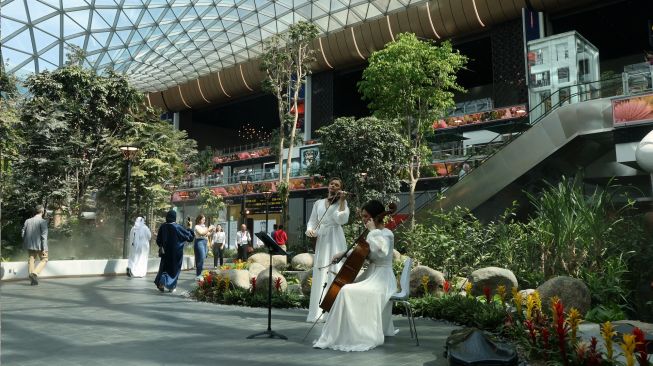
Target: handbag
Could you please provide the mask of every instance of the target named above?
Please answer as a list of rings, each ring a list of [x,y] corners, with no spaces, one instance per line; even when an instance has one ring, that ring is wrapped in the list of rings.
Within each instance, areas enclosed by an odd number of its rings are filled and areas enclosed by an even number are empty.
[[[163,246],[160,246],[158,249],[158,255],[159,257],[163,257],[165,253],[165,250]]]

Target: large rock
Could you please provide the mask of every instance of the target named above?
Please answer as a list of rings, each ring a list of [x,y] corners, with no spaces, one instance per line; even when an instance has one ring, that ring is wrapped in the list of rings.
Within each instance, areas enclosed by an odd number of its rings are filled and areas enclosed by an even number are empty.
[[[399,251],[398,251],[395,249],[393,249],[393,262],[403,262],[403,258]]]
[[[496,267],[485,267],[472,272],[468,279],[473,284],[472,293],[475,296],[483,295],[483,289],[486,287],[490,289],[492,294],[496,293],[496,290],[499,285],[504,285],[507,293],[511,293],[512,287],[518,287],[518,282],[513,272],[507,269]]]
[[[265,253],[256,253],[248,258],[247,262],[250,264],[257,263],[265,267],[268,267],[270,262],[270,258],[269,254]],[[285,268],[287,265],[287,257],[282,255],[272,255],[272,261],[274,268]]]
[[[577,309],[581,314],[585,314],[590,309],[591,303],[591,295],[589,289],[582,280],[565,276],[560,276],[549,279],[537,288],[541,298],[543,306],[549,306],[551,297],[556,296],[561,300],[566,312],[572,307]]]
[[[307,253],[301,253],[296,255],[292,258],[291,265],[294,270],[308,270],[312,269],[314,259],[313,254]]]
[[[428,293],[434,294],[442,289],[445,280],[442,272],[437,271],[426,266],[419,265],[413,268],[410,273],[410,296],[414,297],[416,296],[424,296],[424,287],[421,279],[426,275],[428,278],[428,285],[427,287]]]
[[[300,281],[301,289],[302,293],[307,296],[310,296],[313,270],[307,270],[297,274],[297,278],[298,277]]]
[[[254,278],[257,277],[260,272],[264,270],[267,270],[267,267],[261,264],[255,262],[249,264],[248,270],[250,278]]]
[[[245,289],[250,289],[250,278],[248,270],[240,270],[232,269],[228,270],[220,271],[223,277],[229,277],[231,284],[235,287]]]
[[[260,272],[256,279],[256,292],[262,292],[267,293],[268,289],[269,280],[269,269],[264,271]],[[272,290],[276,292],[275,281],[279,278],[281,279],[280,288],[281,292],[285,292],[288,286],[286,278],[279,272],[273,269],[272,274]]]

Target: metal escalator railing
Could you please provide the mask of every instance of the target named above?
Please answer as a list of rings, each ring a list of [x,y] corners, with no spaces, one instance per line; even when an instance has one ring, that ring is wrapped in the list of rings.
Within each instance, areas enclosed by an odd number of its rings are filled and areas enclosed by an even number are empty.
[[[603,79],[598,81],[578,84],[567,87],[556,91],[529,110],[528,115],[521,118],[524,123],[517,123],[513,124],[513,128],[510,132],[499,134],[491,140],[484,144],[496,147],[481,160],[475,160],[473,156],[468,156],[465,160],[458,162],[462,166],[466,164],[471,168],[465,174],[459,177],[459,180],[443,190],[443,192],[457,184],[465,179],[469,179],[467,176],[486,161],[491,158],[533,126],[539,123],[549,115],[560,107],[566,105],[573,103],[579,103],[595,99],[606,98],[624,95],[622,87],[622,79],[620,74],[618,77]],[[436,197],[429,197],[429,199],[421,204],[415,211],[416,212],[431,204]],[[523,124],[530,126],[526,129],[517,130],[518,126],[523,128]],[[531,122],[526,123],[526,119],[532,119]],[[474,161],[478,164],[471,165],[470,162]],[[504,140],[507,134],[508,138]]]

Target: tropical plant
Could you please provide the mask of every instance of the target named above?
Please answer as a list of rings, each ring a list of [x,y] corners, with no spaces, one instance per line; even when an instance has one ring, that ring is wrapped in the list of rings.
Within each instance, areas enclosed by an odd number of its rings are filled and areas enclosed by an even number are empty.
[[[225,206],[222,196],[214,193],[214,191],[207,187],[204,187],[199,194],[197,203],[201,210],[207,217],[207,222],[211,223],[218,218]]]
[[[355,207],[359,207],[369,199],[379,199],[387,203],[398,200],[395,195],[400,189],[400,180],[398,176],[408,156],[408,148],[404,138],[397,130],[397,124],[369,117],[356,120],[350,117],[337,118],[331,125],[320,128],[317,132],[322,143],[320,160],[310,167],[310,172],[329,177],[337,176],[343,179],[343,185],[347,190],[356,194],[353,202]]]
[[[415,209],[415,198],[414,193],[417,182],[420,177],[420,166],[428,159],[430,152],[425,143],[425,135],[432,131],[431,125],[434,119],[443,115],[454,105],[454,91],[464,92],[464,88],[457,84],[456,73],[466,65],[467,58],[452,49],[451,43],[446,41],[437,46],[429,42],[419,40],[413,33],[399,34],[396,40],[387,44],[384,49],[374,52],[370,57],[368,67],[364,70],[362,79],[357,86],[365,99],[370,101],[369,108],[379,117],[389,119],[400,119],[402,123],[402,132],[410,144],[410,158],[406,164],[410,182],[410,200],[411,226],[415,225],[414,213]]]
[[[288,144],[287,167],[285,178],[282,176],[282,153],[286,139],[294,143],[299,115],[298,103],[300,91],[304,85],[306,77],[311,71],[311,65],[314,60],[315,50],[310,48],[312,41],[317,37],[318,31],[316,25],[303,21],[291,25],[286,32],[272,36],[265,42],[263,54],[261,58],[261,68],[266,74],[266,78],[263,83],[263,89],[277,97],[277,109],[280,125],[278,131],[278,150],[279,182],[285,181],[286,185],[289,183],[293,144]],[[283,208],[286,212],[288,194],[281,196]],[[287,116],[292,111],[292,119]],[[286,215],[282,215],[284,224]]]

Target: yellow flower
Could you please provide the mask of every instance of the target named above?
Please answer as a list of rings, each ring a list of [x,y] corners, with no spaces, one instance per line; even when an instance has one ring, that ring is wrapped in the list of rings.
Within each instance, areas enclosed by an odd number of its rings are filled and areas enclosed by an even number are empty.
[[[421,279],[421,283],[423,287],[424,293],[425,295],[428,294],[429,276],[427,275],[423,275]]]
[[[505,304],[506,288],[504,285],[499,285],[497,288],[497,293],[499,296],[503,305],[504,302]]]
[[[538,291],[534,291],[532,294],[536,306],[536,310],[537,309],[541,311],[542,309],[542,303],[539,292]]]
[[[465,290],[467,298],[472,296],[472,290],[473,284],[471,282],[467,282],[465,285]]]
[[[575,343],[577,339],[576,337],[578,326],[582,320],[582,317],[580,313],[577,309],[572,307],[569,312],[568,317],[566,321],[569,326],[570,326],[571,330],[571,340]]]
[[[523,316],[522,312],[522,308],[523,298],[522,293],[517,291],[513,291],[513,301],[517,311],[517,313],[520,318]],[[517,289],[513,286],[513,290]]]
[[[613,355],[612,338],[617,334],[614,330],[614,328],[610,321],[608,321],[601,325],[601,335],[605,342],[606,354],[609,361],[613,360]]]
[[[624,355],[626,359],[626,366],[634,366],[634,354],[636,343],[635,335],[631,334],[623,334],[623,343],[620,343],[620,347],[623,351]]]
[[[310,277],[307,279],[307,283],[310,288],[312,285],[312,277]]]
[[[526,306],[526,317],[527,321],[532,319],[533,312],[534,308],[535,310],[537,309],[535,296],[532,295],[535,293],[532,293],[528,295]]]
[[[556,304],[559,300],[559,297],[558,297],[554,295],[550,298],[550,302],[552,317],[552,322],[553,324],[557,324],[558,322],[556,308]]]
[[[224,282],[225,290],[229,290],[230,286],[230,278],[229,276],[225,276],[224,278]]]
[[[515,296],[516,298],[518,293],[519,293],[519,289],[515,286],[513,286],[511,290],[511,293],[514,300]]]

